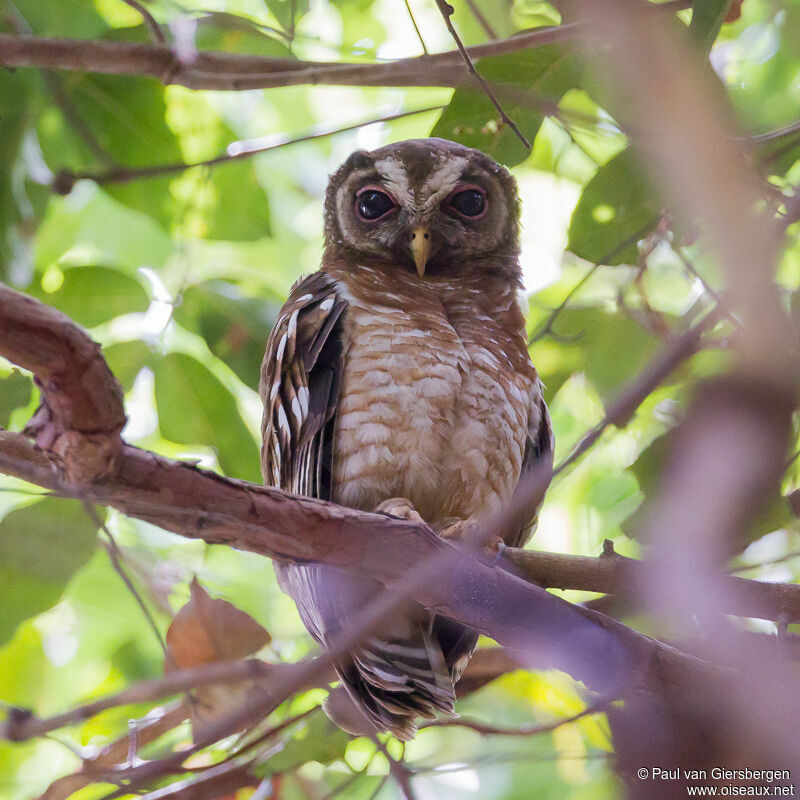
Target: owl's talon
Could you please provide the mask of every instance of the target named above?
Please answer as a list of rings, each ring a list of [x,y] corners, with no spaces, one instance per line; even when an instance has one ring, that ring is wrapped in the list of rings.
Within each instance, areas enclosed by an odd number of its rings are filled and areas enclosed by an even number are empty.
[[[410,500],[400,497],[394,497],[381,502],[375,509],[375,513],[383,513],[398,518],[416,522],[424,523],[424,520],[414,507]]]
[[[499,537],[497,537],[495,556],[491,566],[496,566],[500,562],[504,556],[507,549],[506,543]],[[491,551],[491,544],[489,550]]]
[[[468,520],[458,520],[439,529],[439,534],[444,540],[475,546],[478,541],[479,530],[475,522]],[[500,536],[492,536],[483,542],[483,546],[489,555],[494,557],[492,562],[494,566],[503,556],[506,549],[506,544]]]

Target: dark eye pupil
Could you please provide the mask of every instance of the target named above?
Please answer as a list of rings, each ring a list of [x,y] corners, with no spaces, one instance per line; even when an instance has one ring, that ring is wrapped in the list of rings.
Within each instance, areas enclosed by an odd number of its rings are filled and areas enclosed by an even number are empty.
[[[367,190],[359,195],[357,201],[358,212],[361,217],[367,220],[374,220],[379,218],[392,209],[395,205],[391,198],[385,193],[375,190]]]
[[[450,204],[457,212],[467,217],[475,217],[481,214],[485,207],[485,197],[483,193],[477,190],[468,189],[458,193],[452,197]]]

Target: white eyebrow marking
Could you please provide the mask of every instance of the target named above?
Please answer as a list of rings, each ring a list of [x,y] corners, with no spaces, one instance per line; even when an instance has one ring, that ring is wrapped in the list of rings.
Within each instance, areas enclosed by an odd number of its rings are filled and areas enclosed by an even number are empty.
[[[404,164],[396,158],[390,156],[375,162],[375,168],[387,185],[388,188],[394,193],[397,200],[402,204],[409,201],[413,198],[413,190],[409,187],[408,176]]]
[[[426,205],[430,205],[439,202],[441,195],[448,193],[455,187],[468,163],[467,158],[452,156],[445,159],[443,163],[429,175],[423,186],[422,193],[427,198]]]

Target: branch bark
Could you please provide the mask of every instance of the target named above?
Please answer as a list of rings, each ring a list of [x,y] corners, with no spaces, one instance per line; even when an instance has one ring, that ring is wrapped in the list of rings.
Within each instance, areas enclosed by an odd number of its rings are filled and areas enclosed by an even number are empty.
[[[0,433],[0,470],[66,496],[74,496],[114,508],[187,537],[238,547],[277,559],[301,563],[311,561],[365,571],[394,590],[410,592],[416,600],[495,638],[498,642],[535,656],[537,665],[558,666],[594,688],[618,695],[628,685],[653,679],[676,680],[702,668],[702,662],[659,643],[597,613],[571,605],[505,569],[488,564],[479,554],[462,550],[442,540],[428,526],[347,508],[218,475],[189,464],[172,461],[122,443],[118,431],[123,421],[119,386],[111,379],[98,348],[82,330],[45,305],[5,287],[0,287],[3,315],[0,331],[0,353],[50,380],[41,381],[44,405],[38,414],[40,432],[75,421],[82,427],[67,430],[76,452],[95,436],[119,444],[111,461],[93,477],[85,470],[75,482],[76,469],[67,471],[59,454],[47,449],[50,436],[40,436],[40,449],[18,434]],[[103,418],[115,421],[113,429],[98,433],[87,423],[96,407]],[[92,355],[78,362],[95,365],[92,370],[72,370],[73,353]],[[24,338],[14,326],[15,320],[26,327]],[[78,374],[84,378],[71,382],[61,377]]]
[[[632,595],[648,574],[642,562],[613,553],[592,557],[510,549],[507,556],[521,575],[545,588],[582,590],[609,594]],[[775,621],[782,620],[791,623],[800,622],[800,585],[788,583],[768,583],[725,575],[723,582],[727,604],[725,611],[734,615]]]
[[[454,87],[473,82],[463,69],[463,55],[457,50],[378,63],[318,62],[207,51],[201,51],[191,65],[181,63],[169,45],[62,39],[0,34],[0,66],[37,68],[109,74],[142,75],[151,76],[167,84],[179,84],[192,89],[237,91],[307,84],[358,86],[431,86]],[[589,26],[585,20],[558,26],[525,31],[510,37],[466,48],[466,53],[473,59],[507,54],[550,44],[570,41]],[[669,14],[688,5],[684,0],[674,0],[657,6],[642,4],[650,13]]]
[[[454,87],[473,82],[463,69],[462,55],[456,50],[380,63],[318,62],[284,58],[273,58],[202,50],[191,65],[182,64],[168,45],[63,39],[0,34],[0,66],[38,68],[96,73],[150,76],[166,84],[179,84],[191,89],[238,91],[308,84],[350,86],[431,86]],[[537,29],[504,39],[468,48],[469,55],[474,58],[505,54],[572,39],[576,33],[576,23],[557,27]]]

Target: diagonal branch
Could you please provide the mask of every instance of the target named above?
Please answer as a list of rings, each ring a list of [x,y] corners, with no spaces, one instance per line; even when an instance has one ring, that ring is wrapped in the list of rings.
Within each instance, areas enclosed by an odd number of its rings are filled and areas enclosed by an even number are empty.
[[[236,142],[228,146],[225,153],[205,160],[192,163],[176,162],[143,167],[123,167],[94,172],[85,172],[75,173],[65,170],[58,173],[53,184],[53,189],[59,194],[68,194],[78,180],[92,180],[99,184],[118,183],[125,183],[136,180],[181,172],[196,167],[211,167],[247,158],[273,150],[293,145],[352,131],[368,126],[440,110],[444,106],[430,106],[381,116],[335,128],[313,129],[309,132],[295,137],[274,136]]]
[[[466,66],[468,71],[479,84],[483,92],[498,112],[503,123],[508,126],[527,149],[531,149],[530,143],[513,120],[508,116],[497,99],[488,83],[477,70],[469,53],[455,29],[452,20],[454,9],[446,0],[436,0],[436,4],[442,16],[450,34],[454,40]]]

